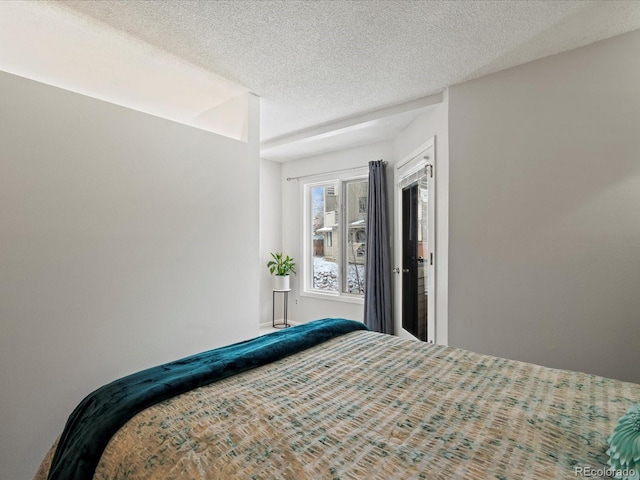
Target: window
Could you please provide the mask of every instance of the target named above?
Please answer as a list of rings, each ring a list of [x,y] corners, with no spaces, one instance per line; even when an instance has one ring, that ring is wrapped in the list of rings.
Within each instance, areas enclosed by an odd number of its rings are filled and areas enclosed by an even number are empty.
[[[304,286],[305,293],[357,298],[364,294],[365,284],[366,224],[368,189],[368,182],[366,178],[354,178],[350,179],[338,179],[304,185],[303,194],[305,198],[304,219]]]
[[[345,280],[346,284],[344,290],[346,293],[363,295],[364,293],[366,246],[366,225],[368,180],[359,180],[346,182],[346,228],[348,232],[347,243],[346,262],[346,276]]]

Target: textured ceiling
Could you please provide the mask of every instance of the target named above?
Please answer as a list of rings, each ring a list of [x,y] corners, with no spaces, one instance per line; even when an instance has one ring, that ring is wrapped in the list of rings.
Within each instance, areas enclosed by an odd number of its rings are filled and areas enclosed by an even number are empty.
[[[194,66],[232,81],[261,97],[261,137],[263,142],[286,141],[292,134],[330,123],[442,92],[446,87],[510,67],[640,28],[640,1],[516,1],[326,0],[136,1],[64,1],[54,4],[92,22],[103,23],[127,35],[133,36]]]

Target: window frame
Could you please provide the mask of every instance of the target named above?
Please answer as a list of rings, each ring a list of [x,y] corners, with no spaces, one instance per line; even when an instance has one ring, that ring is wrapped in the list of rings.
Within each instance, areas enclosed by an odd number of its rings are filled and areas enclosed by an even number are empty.
[[[301,241],[302,265],[302,281],[301,296],[325,299],[350,303],[364,304],[364,295],[345,292],[345,274],[347,267],[346,249],[348,245],[348,230],[346,210],[346,195],[347,185],[351,182],[364,181],[368,182],[368,169],[364,167],[350,171],[348,174],[329,174],[313,176],[300,182],[300,188],[302,200],[302,237]],[[338,288],[336,292],[313,288],[313,241],[311,203],[311,188],[319,186],[323,186],[331,183],[335,184],[339,192],[338,199],[338,210],[339,214],[338,231],[339,256],[338,265]],[[335,245],[336,239],[333,235],[333,242]]]

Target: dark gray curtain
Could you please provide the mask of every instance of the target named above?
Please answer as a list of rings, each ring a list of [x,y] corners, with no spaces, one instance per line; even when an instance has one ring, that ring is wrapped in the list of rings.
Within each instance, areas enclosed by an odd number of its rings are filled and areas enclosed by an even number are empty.
[[[369,162],[369,174],[366,241],[366,275],[364,305],[364,322],[371,330],[384,333],[393,334],[393,323],[391,311],[391,277],[390,248],[386,167],[383,160]]]

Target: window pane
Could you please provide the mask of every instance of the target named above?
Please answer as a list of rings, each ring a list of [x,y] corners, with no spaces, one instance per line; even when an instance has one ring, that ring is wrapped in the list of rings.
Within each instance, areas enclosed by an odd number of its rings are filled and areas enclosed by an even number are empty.
[[[346,268],[347,276],[344,283],[344,291],[348,293],[357,294],[364,294],[365,282],[366,234],[366,224],[368,189],[368,182],[365,180],[346,183],[346,207],[347,217],[346,221],[347,235],[347,250],[346,254],[347,264]]]
[[[326,184],[328,185],[313,186],[310,190],[311,197],[312,249],[313,264],[311,274],[311,288],[325,291],[338,292],[339,278],[339,271],[338,264],[340,256],[339,245],[339,206],[338,189],[335,184]]]

